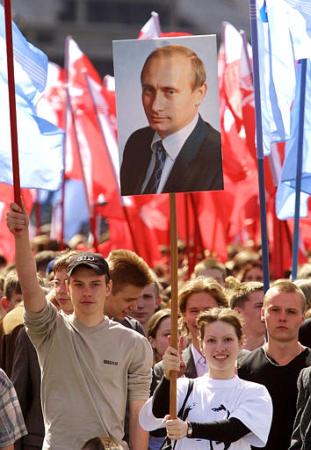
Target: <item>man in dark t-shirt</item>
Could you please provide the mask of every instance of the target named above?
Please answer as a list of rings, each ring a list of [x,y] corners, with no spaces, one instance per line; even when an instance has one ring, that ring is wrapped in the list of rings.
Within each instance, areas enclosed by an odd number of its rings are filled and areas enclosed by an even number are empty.
[[[268,441],[264,449],[269,450],[288,450],[296,411],[297,389],[297,380],[301,369],[311,365],[311,350],[302,346],[298,340],[298,330],[304,319],[305,299],[303,292],[293,282],[286,280],[279,280],[266,292],[262,312],[262,317],[265,321],[267,329],[268,339],[267,344],[251,352],[240,361],[238,374],[241,378],[263,384],[267,387],[273,402],[273,419]]]

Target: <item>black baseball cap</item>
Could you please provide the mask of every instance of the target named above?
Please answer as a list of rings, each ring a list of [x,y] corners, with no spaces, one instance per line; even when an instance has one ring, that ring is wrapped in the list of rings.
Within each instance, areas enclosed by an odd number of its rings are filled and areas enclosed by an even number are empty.
[[[99,275],[107,275],[110,279],[109,268],[108,264],[103,256],[97,253],[86,252],[82,252],[77,255],[73,256],[68,265],[67,269],[67,273],[70,278],[74,270],[78,267],[83,266],[88,267],[92,269]]]

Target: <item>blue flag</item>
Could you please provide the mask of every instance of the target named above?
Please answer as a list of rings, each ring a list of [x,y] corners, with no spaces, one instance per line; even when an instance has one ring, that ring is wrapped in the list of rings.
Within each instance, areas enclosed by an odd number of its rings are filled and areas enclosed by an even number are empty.
[[[309,195],[311,195],[311,62],[307,60],[306,84],[304,124],[299,124],[300,95],[301,64],[298,65],[298,77],[297,90],[291,116],[291,138],[286,144],[285,158],[280,181],[278,187],[276,201],[277,216],[282,219],[294,217],[295,203],[296,173],[297,165],[298,139],[299,127],[303,126],[304,133],[303,146],[302,176],[301,181],[301,197],[300,216],[306,216],[308,213],[308,207],[307,203]]]
[[[311,59],[311,4],[310,0],[282,0],[284,3],[284,7],[286,8],[290,31],[292,39],[295,55],[296,60],[305,59]]]
[[[44,119],[39,117],[36,112],[36,102],[46,85],[48,60],[44,53],[30,44],[14,24],[12,25],[13,41],[15,86],[16,96],[20,175],[21,188],[39,188],[49,190],[56,190],[61,186],[63,169],[63,143],[64,133],[58,128]],[[13,185],[9,108],[7,71],[6,66],[6,54],[4,8],[0,4],[0,106],[1,128],[0,151],[0,181]]]
[[[285,7],[284,0],[257,0],[257,22],[258,36],[261,104],[264,152],[265,156],[271,153],[271,143],[276,142],[284,141],[290,138],[290,112],[295,94],[296,81],[295,60],[291,34],[288,19],[288,11]]]

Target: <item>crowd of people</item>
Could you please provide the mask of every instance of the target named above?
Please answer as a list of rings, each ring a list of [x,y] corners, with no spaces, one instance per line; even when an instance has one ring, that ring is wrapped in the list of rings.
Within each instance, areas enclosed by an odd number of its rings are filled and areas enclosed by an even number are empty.
[[[262,266],[258,252],[247,250],[240,251],[225,265],[210,255],[197,262],[192,273],[188,270],[181,246],[178,261],[179,286],[178,291],[179,319],[178,324],[179,344],[177,350],[171,346],[170,274],[166,263],[151,269],[142,258],[130,250],[114,250],[106,258],[87,249],[57,250],[29,239],[29,218],[21,206],[13,203],[7,217],[7,226],[15,237],[16,251],[15,264],[8,265],[3,259],[0,278],[0,449],[89,450],[107,449],[154,450],[174,448],[178,450],[228,449],[305,450],[311,448],[310,406],[311,376],[311,270],[308,264],[302,267],[295,282],[286,278],[272,281],[268,291],[264,292]],[[177,419],[169,414],[170,374],[177,371]]]

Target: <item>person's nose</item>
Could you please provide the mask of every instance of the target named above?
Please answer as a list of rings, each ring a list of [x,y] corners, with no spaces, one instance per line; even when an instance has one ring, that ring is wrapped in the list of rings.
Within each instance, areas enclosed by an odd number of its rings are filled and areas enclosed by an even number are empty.
[[[83,291],[82,292],[84,297],[87,297],[91,295],[92,291],[91,287],[86,285],[83,287]]]
[[[144,301],[142,297],[139,297],[137,301],[136,303],[135,301],[136,306],[135,304],[135,309],[137,310],[145,308],[144,307]]]
[[[131,303],[128,307],[128,311],[130,312],[135,311],[138,309],[138,304],[137,299],[136,301]]]
[[[59,286],[59,292],[64,293],[68,290],[66,290],[66,286],[65,281],[63,284],[62,282]]]
[[[286,322],[287,318],[286,312],[282,310],[281,309],[279,316],[279,321],[284,322]]]
[[[221,352],[225,351],[226,347],[226,343],[223,340],[219,339],[216,342],[215,349],[216,347],[216,351],[221,353]]]
[[[161,92],[162,91],[156,91],[153,97],[152,106],[152,111],[154,112],[158,112],[162,110],[163,108],[163,96]]]

